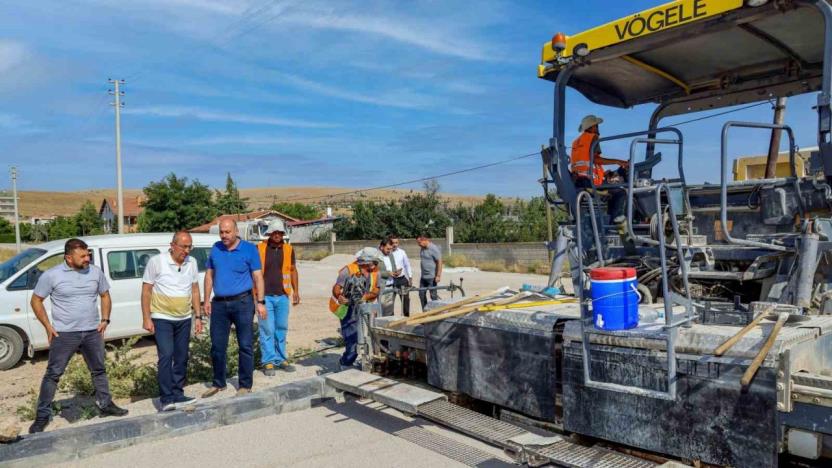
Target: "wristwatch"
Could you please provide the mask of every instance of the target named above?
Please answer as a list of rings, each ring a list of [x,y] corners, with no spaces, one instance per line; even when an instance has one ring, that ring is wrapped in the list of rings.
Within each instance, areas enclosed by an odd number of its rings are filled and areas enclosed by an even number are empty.
[[[111,321],[109,320],[111,319],[101,319],[101,322],[107,323],[109,325]]]
[[[265,305],[266,303],[266,301],[264,300],[258,300],[257,303],[260,304]]]

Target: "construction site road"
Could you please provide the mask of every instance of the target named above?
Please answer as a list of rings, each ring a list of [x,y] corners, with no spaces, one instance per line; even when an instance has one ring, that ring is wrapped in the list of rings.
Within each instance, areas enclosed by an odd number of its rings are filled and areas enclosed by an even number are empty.
[[[348,397],[346,402],[340,403],[331,400],[311,409],[271,416],[183,436],[141,444],[60,465],[64,467],[151,467],[168,466],[201,468],[238,466],[257,467],[287,466],[298,467],[336,466],[341,467],[446,467],[464,466],[493,467],[514,466],[500,450],[418,418],[411,418],[378,403],[367,400],[354,400]]]

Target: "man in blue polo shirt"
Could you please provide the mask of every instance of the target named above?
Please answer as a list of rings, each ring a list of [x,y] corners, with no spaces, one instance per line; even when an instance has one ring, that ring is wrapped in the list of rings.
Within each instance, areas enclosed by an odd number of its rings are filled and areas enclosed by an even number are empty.
[[[220,240],[214,244],[207,262],[207,269],[204,280],[205,313],[210,316],[211,358],[212,356],[213,378],[212,387],[203,394],[203,398],[211,397],[226,388],[226,363],[228,342],[231,324],[234,325],[239,346],[239,383],[237,395],[250,393],[253,383],[254,360],[253,355],[253,324],[255,305],[252,291],[256,285],[257,296],[256,312],[262,320],[267,316],[264,297],[264,283],[258,251],[254,245],[239,238],[236,224],[233,219],[222,219],[219,226]]]

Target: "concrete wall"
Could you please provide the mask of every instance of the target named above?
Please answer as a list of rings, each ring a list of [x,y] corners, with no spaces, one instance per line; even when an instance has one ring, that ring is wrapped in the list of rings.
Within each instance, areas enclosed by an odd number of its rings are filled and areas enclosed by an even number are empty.
[[[310,224],[290,227],[290,236],[293,244],[302,243],[312,243],[311,240],[317,236],[323,235],[329,232],[333,229],[333,222],[328,222],[326,223]]]
[[[364,247],[378,247],[380,240],[360,240],[356,241],[336,241],[334,247],[334,254],[354,254]],[[331,252],[331,244],[328,242],[292,242],[292,244],[300,252],[312,253],[313,252]],[[400,243],[400,248],[403,248],[410,258],[414,258],[418,259],[420,249],[415,240],[416,239],[402,239]],[[441,247],[445,253],[445,243],[445,239],[433,239],[432,241]]]
[[[523,243],[486,243],[452,244],[452,254],[461,255],[476,263],[491,262],[501,262],[507,265],[535,266],[548,263],[548,250],[543,242],[527,242]]]

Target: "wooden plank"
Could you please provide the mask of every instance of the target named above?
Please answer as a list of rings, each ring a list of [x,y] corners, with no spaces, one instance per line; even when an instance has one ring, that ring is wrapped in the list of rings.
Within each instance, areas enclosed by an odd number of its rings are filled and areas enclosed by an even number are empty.
[[[418,319],[432,316],[470,304],[486,300],[492,296],[498,296],[503,294],[510,289],[506,286],[501,288],[484,294],[472,296],[468,298],[430,310],[430,311],[393,321],[387,324],[388,327],[394,328]]]
[[[509,304],[523,299],[533,294],[532,292],[524,291],[508,298],[501,299],[490,302],[488,304],[472,305],[458,309],[445,312],[445,313],[419,319],[409,322],[409,324],[421,324],[428,323],[462,315],[475,311],[486,306],[497,306]]]
[[[525,302],[503,305],[492,305],[482,306],[476,311],[481,312],[488,312],[501,310],[520,309],[528,307],[535,307],[571,303],[576,303],[578,299],[572,298],[565,298],[563,299],[557,299],[542,301],[537,301]]]

